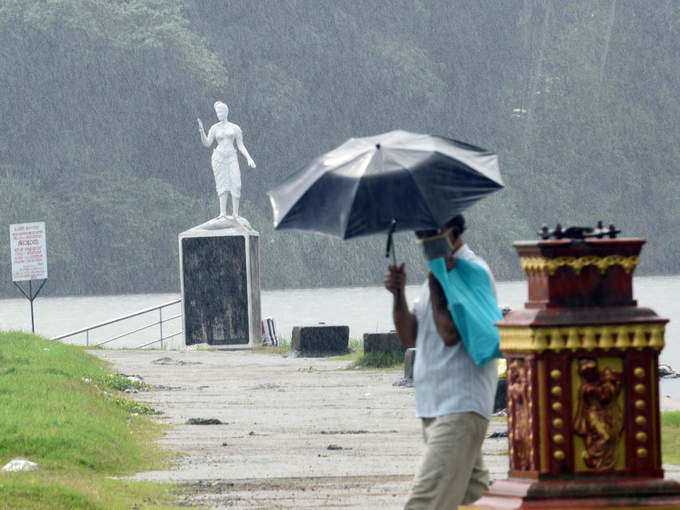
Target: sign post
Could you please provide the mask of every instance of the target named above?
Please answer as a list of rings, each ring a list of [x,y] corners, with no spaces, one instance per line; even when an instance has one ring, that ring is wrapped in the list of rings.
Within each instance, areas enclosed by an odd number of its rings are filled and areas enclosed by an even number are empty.
[[[12,282],[30,302],[32,332],[35,333],[33,302],[46,282],[47,278],[47,264],[46,231],[44,222],[33,222],[35,223],[14,224],[10,225],[10,245],[12,269]],[[32,280],[42,280],[37,290],[33,292]],[[28,293],[20,286],[20,281],[28,281]]]

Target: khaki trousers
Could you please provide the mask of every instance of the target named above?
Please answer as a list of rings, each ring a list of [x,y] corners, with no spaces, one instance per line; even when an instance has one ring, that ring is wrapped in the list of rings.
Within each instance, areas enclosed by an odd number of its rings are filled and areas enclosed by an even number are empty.
[[[480,498],[489,487],[489,473],[483,462],[481,449],[489,421],[474,412],[450,414],[435,418],[422,419],[423,433],[427,449],[409,494],[404,510],[437,509],[456,509],[458,505],[470,503]]]

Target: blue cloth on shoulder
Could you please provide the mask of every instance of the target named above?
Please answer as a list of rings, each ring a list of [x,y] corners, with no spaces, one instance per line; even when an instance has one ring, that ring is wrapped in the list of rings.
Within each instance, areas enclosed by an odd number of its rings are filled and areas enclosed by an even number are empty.
[[[441,285],[447,299],[448,307],[461,338],[468,353],[477,365],[481,366],[493,359],[503,357],[499,347],[499,330],[493,323],[503,318],[491,285],[490,278],[485,268],[474,262],[460,258],[456,259],[456,266],[448,272],[444,258],[438,258],[429,262],[429,268]]]

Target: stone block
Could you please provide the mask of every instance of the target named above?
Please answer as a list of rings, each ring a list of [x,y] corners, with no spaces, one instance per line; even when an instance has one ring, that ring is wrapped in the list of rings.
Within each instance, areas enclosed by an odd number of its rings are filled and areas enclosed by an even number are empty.
[[[367,333],[363,335],[364,353],[392,353],[403,352],[407,349],[402,346],[395,331],[388,333]]]
[[[310,355],[315,356],[343,354],[348,352],[349,330],[349,326],[324,326],[307,326],[303,327],[297,326],[293,328],[291,346],[292,349],[301,355]]]
[[[211,229],[196,227],[179,235],[180,273],[185,340],[187,345],[205,343],[212,345],[247,345],[252,346],[261,342],[259,267],[259,233],[233,222],[229,228],[216,228]]]
[[[416,348],[409,348],[405,350],[404,369],[404,378],[409,381],[413,380],[414,371],[414,367],[416,352]]]
[[[494,404],[494,413],[499,411],[507,408],[507,378],[499,378],[498,380]]]

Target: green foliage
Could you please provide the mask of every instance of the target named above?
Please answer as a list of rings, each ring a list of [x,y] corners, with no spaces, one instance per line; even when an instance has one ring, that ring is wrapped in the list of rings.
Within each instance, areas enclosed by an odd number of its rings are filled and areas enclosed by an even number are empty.
[[[673,427],[680,428],[680,411],[666,411],[661,413],[661,422],[662,426]]]
[[[54,486],[28,485],[18,480],[11,483],[4,483],[0,480],[0,489],[3,495],[3,501],[0,505],[0,508],[28,508],[24,505],[29,505],[33,508],[56,509],[73,509],[94,510],[102,507],[91,502],[86,496],[75,490],[61,486]]]
[[[669,464],[680,465],[680,411],[667,411],[661,413],[662,455],[663,462]]]
[[[119,391],[124,391],[127,389],[146,389],[145,385],[141,382],[136,380],[132,380],[119,374],[107,373],[99,377],[95,384],[99,384],[108,389]]]
[[[107,373],[102,363],[79,348],[20,333],[2,333],[0,337],[0,369],[4,372],[0,382],[0,432],[0,459],[8,459],[14,456],[24,456],[52,469],[66,469],[72,464],[99,472],[114,473],[133,465],[144,466],[143,452],[135,439],[130,436],[131,425],[125,421],[137,406],[133,404],[116,403],[121,397],[109,398],[107,392],[124,385],[118,378]]]
[[[288,353],[291,349],[291,344],[290,340],[284,339],[279,339],[278,345],[274,346],[257,346],[253,351],[257,353],[276,354],[284,354]]]
[[[132,415],[158,415],[163,413],[149,406],[144,405],[129,399],[123,397],[114,399],[114,402],[126,412]]]
[[[498,279],[519,278],[521,274],[511,241],[533,237],[542,223],[593,224],[599,219],[618,224],[627,235],[648,237],[640,273],[667,273],[680,271],[678,239],[668,233],[680,229],[680,185],[675,172],[680,153],[680,99],[677,95],[680,5],[669,1],[652,9],[636,3],[543,0],[531,2],[468,2],[396,0],[362,3],[309,0],[237,0],[218,7],[204,0],[88,0],[39,1],[3,0],[0,4],[0,88],[6,92],[0,102],[0,223],[47,221],[50,279],[44,293],[112,293],[178,290],[176,234],[213,216],[217,209],[209,152],[199,144],[195,118],[212,123],[212,103],[218,98],[230,103],[233,121],[242,126],[246,145],[259,166],[252,170],[243,165],[243,213],[261,233],[261,282],[267,288],[379,284],[385,269],[384,239],[378,236],[343,242],[311,234],[273,231],[266,192],[315,157],[349,138],[400,128],[446,135],[498,151],[507,188],[470,208],[468,241],[491,265]],[[397,237],[397,257],[407,262],[411,283],[424,277],[422,259],[409,233]],[[0,274],[10,275],[8,246],[0,242]]]
[[[368,352],[360,356],[356,361],[354,365],[358,367],[385,368],[393,367],[402,364],[404,361],[404,353],[400,352],[391,352],[387,353],[375,352]]]
[[[170,502],[167,486],[139,484],[117,480],[110,480],[110,476],[151,469],[164,463],[168,457],[149,441],[160,433],[158,426],[137,415],[157,413],[152,409],[126,398],[117,390],[141,386],[119,375],[112,374],[106,370],[105,364],[82,349],[29,334],[10,332],[0,334],[0,465],[16,457],[24,457],[39,464],[38,470],[30,473],[4,473],[0,476],[1,508],[129,508],[142,500],[152,505]]]

